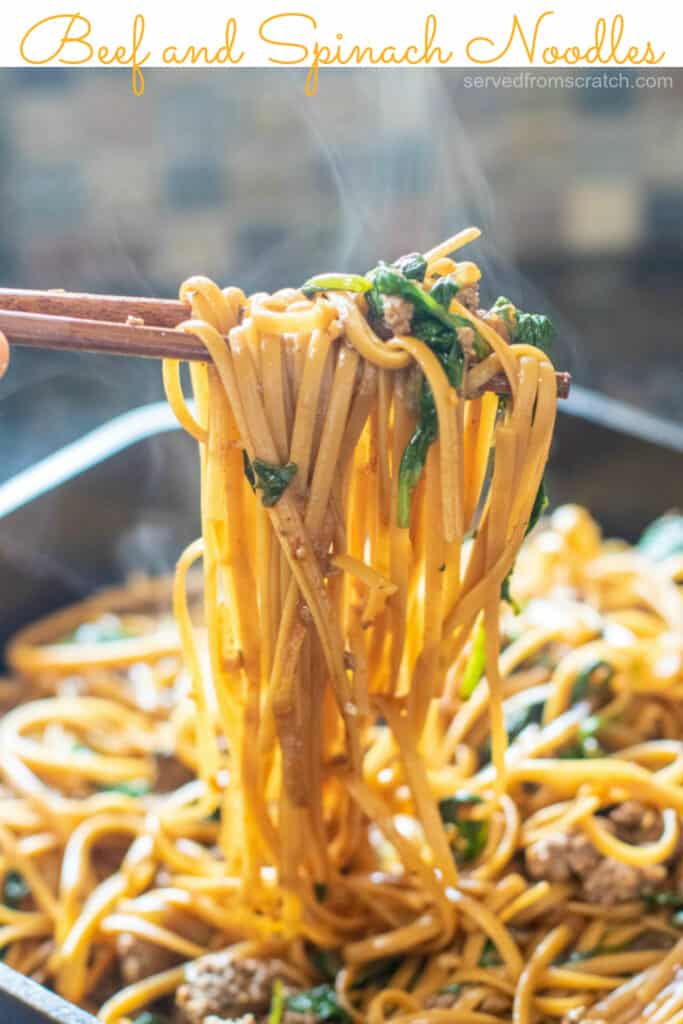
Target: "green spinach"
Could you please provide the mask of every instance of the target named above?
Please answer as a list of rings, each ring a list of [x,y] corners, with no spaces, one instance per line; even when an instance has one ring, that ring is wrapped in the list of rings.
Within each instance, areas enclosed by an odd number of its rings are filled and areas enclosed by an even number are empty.
[[[125,781],[101,785],[98,787],[101,792],[108,792],[117,793],[135,798],[139,798],[149,794],[152,788],[150,782],[145,779],[134,779],[136,780]]]
[[[332,1021],[338,1021],[350,1024],[350,1018],[338,1001],[335,988],[329,984],[322,984],[313,988],[289,996],[285,1001],[285,1009],[302,1014],[312,1014],[319,1022]]]
[[[4,876],[3,889],[3,903],[8,907],[12,909],[17,909],[28,895],[30,891],[22,875],[17,870],[8,870]]]
[[[451,300],[460,288],[452,275],[448,275],[439,278],[432,287],[431,296],[448,312]]]
[[[401,272],[407,279],[423,282],[427,268],[427,259],[421,254],[416,252],[401,256],[392,265]]]
[[[513,343],[526,343],[541,349],[546,352],[550,352],[556,335],[556,330],[551,320],[543,314],[522,312],[506,297],[501,296],[495,302],[493,308],[507,326]]]
[[[393,975],[401,964],[404,959],[400,956],[389,956],[369,962],[362,967],[357,973],[354,979],[353,988],[362,988],[369,985],[372,985],[384,987],[388,981]]]
[[[288,463],[282,466],[256,458],[251,462],[243,450],[244,468],[245,474],[253,490],[258,489],[262,491],[262,504],[266,507],[272,507],[277,503],[297,472],[297,466],[293,463]]]
[[[488,938],[479,961],[479,966],[482,967],[496,966],[501,964],[501,959],[497,949],[493,942]]]
[[[608,662],[599,659],[592,662],[577,675],[571,691],[571,705],[587,699],[592,689],[606,690],[614,674],[614,669]]]
[[[464,817],[462,813],[463,809],[483,803],[483,799],[476,794],[463,792],[440,800],[438,806],[442,821],[452,834],[453,840],[452,844],[456,861],[461,864],[474,860],[483,850],[487,842],[489,831],[489,823],[487,819],[479,820]]]
[[[310,943],[306,945],[306,952],[309,959],[314,967],[322,977],[329,981],[334,981],[339,971],[343,968],[343,964],[340,956],[336,949],[323,949]]]

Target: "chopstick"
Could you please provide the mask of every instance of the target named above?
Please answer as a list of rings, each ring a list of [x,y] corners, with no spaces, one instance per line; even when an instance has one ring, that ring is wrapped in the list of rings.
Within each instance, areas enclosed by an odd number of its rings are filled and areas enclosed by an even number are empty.
[[[151,298],[0,288],[0,330],[12,345],[44,349],[163,359],[210,362],[210,357],[203,343],[192,335],[174,330],[177,325],[190,317],[189,307],[178,301]],[[484,390],[506,395],[511,391],[507,379],[501,372],[487,380]],[[557,397],[567,398],[572,376],[565,372],[557,372]]]

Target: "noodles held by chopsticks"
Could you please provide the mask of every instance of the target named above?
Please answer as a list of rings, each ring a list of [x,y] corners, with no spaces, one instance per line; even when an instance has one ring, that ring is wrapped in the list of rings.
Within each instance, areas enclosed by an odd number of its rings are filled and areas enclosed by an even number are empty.
[[[194,412],[184,402],[178,363],[163,366],[169,403],[200,449],[202,536],[181,555],[172,594],[176,627],[110,596],[28,628],[11,642],[8,660],[42,697],[9,710],[1,723],[0,859],[27,887],[16,907],[0,907],[0,934],[11,962],[36,974],[110,1024],[131,1020],[176,992],[182,1021],[207,1024],[193,1009],[206,971],[230,978],[254,963],[270,965],[266,1004],[253,1011],[275,1024],[304,1011],[314,1020],[539,1024],[543,1020],[654,1024],[683,1014],[683,955],[671,917],[683,789],[680,563],[655,563],[634,551],[604,544],[586,513],[566,507],[519,549],[543,509],[543,476],[554,425],[557,383],[545,345],[549,324],[500,298],[488,312],[479,309],[477,267],[448,257],[478,233],[473,228],[423,256],[413,254],[364,276],[322,275],[298,289],[251,296],[195,276],[180,289],[192,315],[179,329],[201,338],[213,361],[191,366]],[[511,398],[476,397],[486,377],[503,369]],[[640,977],[641,1002],[628,998],[631,975]],[[204,572],[200,601],[193,575],[195,562]],[[214,1016],[241,1016],[229,1000]],[[227,947],[218,967],[204,955]],[[179,779],[163,786],[171,764]]]

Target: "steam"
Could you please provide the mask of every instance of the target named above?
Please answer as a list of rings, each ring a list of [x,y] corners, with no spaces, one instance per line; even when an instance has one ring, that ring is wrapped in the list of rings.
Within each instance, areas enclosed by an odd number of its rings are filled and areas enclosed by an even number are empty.
[[[555,362],[582,378],[589,373],[574,331],[522,274],[512,258],[511,225],[490,177],[495,176],[503,115],[494,99],[460,89],[459,73],[422,70],[326,70],[315,98],[306,98],[299,72],[249,70],[229,72],[150,72],[144,102],[130,97],[116,73],[90,72],[87,93],[51,97],[46,124],[60,123],[60,136],[50,138],[50,160],[80,160],[88,202],[77,237],[82,239],[64,277],[7,283],[173,296],[183,277],[200,272],[251,291],[297,284],[315,272],[331,269],[365,271],[381,258],[392,259],[406,251],[426,249],[464,225],[479,224],[485,235],[465,252],[483,268],[482,297],[486,304],[507,292],[525,308],[550,313],[560,329]],[[64,387],[64,356],[34,354],[3,382],[0,404],[14,390],[33,402],[36,382],[63,399],[55,404],[55,420],[42,428],[58,434],[85,392],[83,431],[110,405],[101,396],[112,395],[112,412],[162,398],[159,367],[93,357],[71,362],[71,387]],[[179,552],[170,549],[162,509],[145,522],[137,522],[119,540],[112,569],[122,579],[132,568],[168,572]],[[192,445],[175,445],[169,466],[169,447],[151,440],[147,469],[130,492],[147,508],[169,472],[194,481],[197,459]],[[171,182],[186,173],[187,202],[168,213]],[[112,119],[122,114],[125,106],[126,135],[110,137]],[[214,195],[206,197],[202,182],[213,182]],[[15,237],[22,236],[22,224],[13,224]]]

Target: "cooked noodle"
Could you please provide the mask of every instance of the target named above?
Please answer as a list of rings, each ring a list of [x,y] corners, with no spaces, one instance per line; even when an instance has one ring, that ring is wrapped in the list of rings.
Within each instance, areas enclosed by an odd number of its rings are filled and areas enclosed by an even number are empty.
[[[196,276],[180,289],[192,315],[180,328],[204,342],[213,361],[192,368],[195,411],[185,404],[178,363],[163,366],[169,403],[200,447],[202,536],[181,555],[171,596],[176,624],[157,612],[162,587],[144,582],[50,617],[14,637],[8,661],[35,699],[6,682],[7,711],[0,727],[0,863],[26,886],[21,899],[0,908],[0,940],[9,962],[116,1024],[189,987],[205,953],[228,947],[226,964],[271,962],[290,993],[270,1021],[297,1013],[297,991],[327,982],[334,1009],[311,1019],[482,1024],[557,1020],[630,1024],[683,1020],[683,950],[671,918],[683,805],[681,557],[657,563],[628,546],[604,543],[586,512],[566,506],[519,548],[537,516],[555,416],[556,382],[549,356],[512,332],[524,316],[501,300],[487,315],[463,295],[479,281],[478,268],[446,258],[477,234],[472,228],[426,254],[424,294],[446,279],[456,282],[443,310],[457,321],[458,380],[438,345],[402,327],[391,334],[373,319],[368,279],[251,297]],[[406,491],[404,473],[427,401],[435,419],[423,459]],[[476,396],[490,375],[502,371],[510,382],[510,400]],[[157,966],[135,979],[123,961],[130,949],[144,949]],[[605,879],[602,887],[583,870],[582,857]],[[202,562],[203,592],[198,596],[193,564]]]

